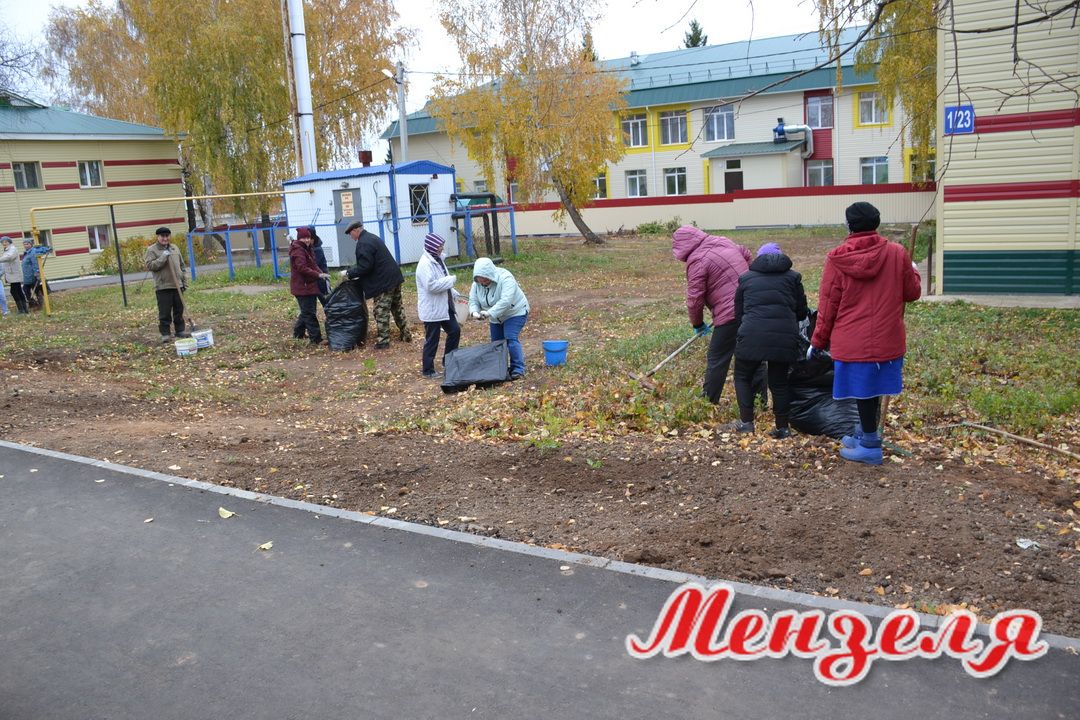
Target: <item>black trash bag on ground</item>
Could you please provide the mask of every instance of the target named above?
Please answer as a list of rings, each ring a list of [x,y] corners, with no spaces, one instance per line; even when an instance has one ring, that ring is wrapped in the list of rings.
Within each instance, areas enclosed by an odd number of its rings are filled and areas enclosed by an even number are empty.
[[[792,363],[789,374],[790,414],[790,423],[799,432],[838,438],[851,433],[858,421],[858,412],[856,403],[853,399],[835,400],[832,396],[834,372],[832,358],[825,354],[810,360],[800,360]],[[800,323],[800,345],[804,358],[810,344],[817,318],[817,311],[812,309],[807,319]]]
[[[856,401],[852,399],[837,400],[832,398],[831,380],[827,387],[819,385],[789,385],[790,407],[790,424],[801,433],[828,436],[836,439],[851,434],[859,420]]]
[[[445,356],[444,378],[441,387],[444,393],[460,392],[475,384],[479,388],[487,387],[507,381],[509,372],[509,357],[507,340],[501,340],[493,342],[454,350]]]
[[[325,325],[328,343],[331,350],[348,351],[365,341],[368,328],[368,313],[361,283],[354,281],[345,281],[332,291],[324,307],[326,319]]]

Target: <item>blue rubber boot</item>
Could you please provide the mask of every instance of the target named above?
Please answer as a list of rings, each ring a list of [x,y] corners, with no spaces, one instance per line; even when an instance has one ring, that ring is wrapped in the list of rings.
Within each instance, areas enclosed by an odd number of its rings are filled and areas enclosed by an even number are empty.
[[[864,434],[861,423],[857,423],[851,435],[846,435],[841,438],[842,447],[852,449],[857,447]]]
[[[847,460],[872,465],[882,465],[883,458],[880,435],[876,432],[871,433],[864,433],[857,446],[853,448],[844,447],[840,451],[840,456]]]

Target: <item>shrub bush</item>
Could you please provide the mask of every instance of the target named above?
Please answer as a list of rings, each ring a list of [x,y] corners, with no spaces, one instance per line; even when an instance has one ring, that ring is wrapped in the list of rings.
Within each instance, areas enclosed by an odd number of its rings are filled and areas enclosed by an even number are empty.
[[[638,235],[671,235],[683,224],[680,217],[677,216],[665,222],[656,221],[644,223],[637,226],[636,231]]]

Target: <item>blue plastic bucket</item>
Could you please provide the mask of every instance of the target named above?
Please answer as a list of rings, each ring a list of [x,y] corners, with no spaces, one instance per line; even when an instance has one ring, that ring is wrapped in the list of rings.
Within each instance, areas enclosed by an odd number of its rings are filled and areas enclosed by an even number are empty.
[[[566,355],[569,342],[564,340],[549,340],[541,342],[545,353],[545,363],[549,366],[557,366],[566,364]]]

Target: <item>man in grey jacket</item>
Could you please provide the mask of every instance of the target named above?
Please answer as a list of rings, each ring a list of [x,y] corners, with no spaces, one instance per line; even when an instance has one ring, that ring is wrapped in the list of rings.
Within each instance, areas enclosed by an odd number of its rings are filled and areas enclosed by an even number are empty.
[[[182,294],[186,289],[186,269],[183,258],[178,248],[171,244],[171,230],[167,227],[161,227],[156,230],[156,242],[147,248],[144,259],[147,269],[153,274],[159,318],[159,328],[162,343],[167,343],[171,340],[170,333],[170,323],[175,329],[175,337],[180,338],[192,337],[186,330],[183,317],[184,307]]]

